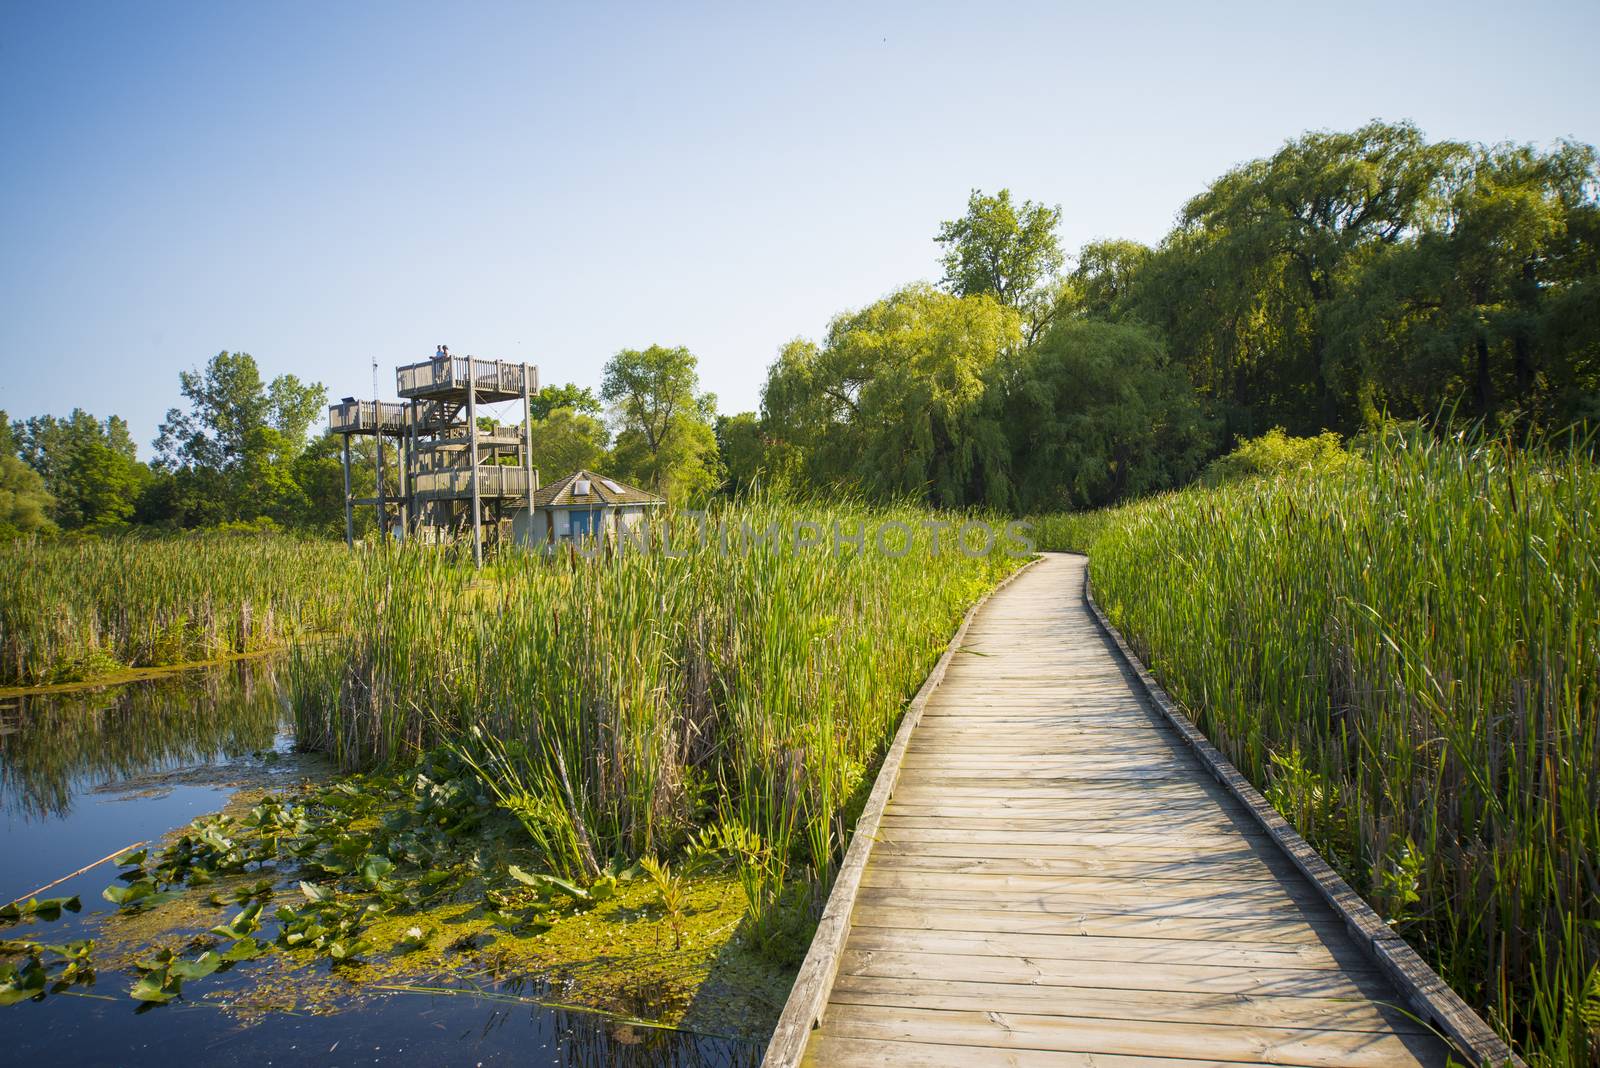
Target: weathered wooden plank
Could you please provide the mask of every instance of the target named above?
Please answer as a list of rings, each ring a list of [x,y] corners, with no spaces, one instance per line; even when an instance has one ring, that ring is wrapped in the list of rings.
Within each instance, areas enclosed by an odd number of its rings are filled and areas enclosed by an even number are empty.
[[[934,781],[932,776],[925,775],[899,784],[894,796],[901,797],[924,794],[939,798],[989,797],[998,801],[1031,799],[1116,798],[1147,802],[1162,798],[1174,800],[1222,800],[1225,796],[1220,787],[1208,782],[1156,781],[1132,782],[1117,779],[1064,781],[1057,783],[1024,783],[1003,780],[997,777],[982,781]]]
[[[852,921],[867,926],[897,923],[933,931],[954,927],[966,930],[1024,934],[1057,932],[1126,937],[1219,939],[1239,941],[1318,942],[1344,937],[1343,921],[1331,915],[1315,920],[1302,915],[1225,917],[1168,915],[1119,911],[1114,907],[1108,910],[1042,914],[1035,909],[943,909],[926,902],[917,909],[859,901]]]
[[[981,874],[1097,876],[1107,878],[1184,881],[1198,879],[1275,883],[1284,878],[1287,861],[1256,863],[1254,859],[1243,861],[1218,861],[1208,857],[1181,860],[1129,859],[1105,859],[1095,854],[1070,859],[1050,858],[989,858],[940,857],[904,853],[893,855],[878,852],[872,859],[872,867],[890,871],[897,870]]]
[[[880,910],[879,923],[869,924],[859,918],[853,925],[850,945],[861,950],[918,951],[968,955],[1155,963],[1210,964],[1238,967],[1302,968],[1323,970],[1370,966],[1370,961],[1343,939],[1326,942],[1273,943],[1171,938],[1134,938],[1067,933],[1045,930],[1023,934],[949,929],[931,930],[916,923],[916,915],[908,910]],[[960,913],[943,913],[953,927],[960,922]]]
[[[847,946],[841,958],[839,974],[901,977],[924,980],[943,980],[958,976],[973,981],[1022,984],[1037,987],[1183,991],[1199,993],[1384,999],[1394,992],[1377,970],[1324,970],[1247,968],[1170,964],[1155,968],[1127,962],[1077,961],[1007,957],[987,957],[928,952],[861,951]]]
[[[1247,918],[1262,917],[1331,920],[1333,914],[1323,902],[1305,899],[1304,888],[1288,889],[1261,883],[1244,884],[1241,888],[1207,896],[1151,893],[1151,887],[1170,885],[1116,880],[1112,885],[1076,891],[1032,892],[1023,890],[887,887],[863,884],[857,897],[864,904],[910,908],[966,909],[1063,914],[1116,911],[1128,914]],[[1272,886],[1270,898],[1259,890],[1264,886]]]
[[[919,1008],[992,1010],[998,1004],[1020,1012],[1046,1013],[1068,1010],[1074,1015],[1114,1019],[1136,1019],[1223,1024],[1247,1023],[1265,1026],[1314,1027],[1328,1030],[1377,1031],[1422,1034],[1427,1030],[1401,1011],[1374,1001],[1327,998],[1290,998],[1228,994],[1201,994],[1173,991],[1139,991],[1078,988],[1066,993],[1055,989],[955,980],[930,981],[872,976],[840,975],[834,989],[834,999],[849,1003]]]
[[[924,801],[908,800],[903,792],[897,791],[890,814],[896,819],[951,818],[1074,819],[1097,819],[1114,814],[1130,820],[1157,817],[1178,821],[1193,820],[1203,824],[1213,821],[1230,825],[1248,821],[1243,808],[1216,803],[1205,797],[1184,798],[1166,794],[1160,797],[1144,797],[1126,794],[1109,798],[1089,796],[1015,798],[969,794],[953,797],[940,797]]]
[[[830,1032],[846,1037],[904,1041],[932,1041],[955,1046],[1174,1057],[1200,1049],[1215,1060],[1307,1066],[1391,1068],[1403,1064],[1445,1065],[1435,1041],[1409,1034],[1212,1025],[1141,1020],[1114,1020],[1005,1011],[940,1010],[840,1004],[829,1020]]]
[[[1112,808],[1075,812],[1036,812],[1002,816],[970,814],[959,810],[947,810],[938,815],[901,814],[898,805],[882,822],[883,833],[916,831],[982,831],[1016,835],[1018,840],[1026,840],[1030,834],[1080,828],[1093,828],[1099,831],[1129,833],[1150,825],[1147,815],[1121,813]],[[1161,834],[1167,835],[1230,835],[1260,838],[1264,834],[1258,826],[1244,825],[1220,812],[1180,817],[1163,821]],[[903,834],[894,835],[908,841]]]
[[[997,901],[1008,895],[1025,898],[1072,897],[1103,893],[1117,895],[1130,901],[1168,899],[1258,902],[1264,905],[1282,900],[1325,905],[1325,900],[1301,880],[1273,879],[1239,879],[1226,870],[1201,872],[1188,879],[1151,879],[1129,874],[1039,872],[1005,873],[988,870],[941,871],[884,862],[875,857],[862,876],[863,887],[995,896]],[[880,839],[880,849],[890,844]]]
[[[807,1053],[806,1064],[826,1068],[1007,1068],[1240,1068],[1244,1062],[1222,1062],[1208,1059],[1127,1057],[1109,1054],[951,1046],[928,1042],[872,1040],[855,1037],[840,1038],[824,1033],[816,1037]]]
[[[920,842],[911,843],[881,838],[876,845],[878,850],[901,855],[924,855],[981,859],[986,857],[1020,859],[1032,857],[1070,859],[1093,855],[1132,859],[1143,857],[1151,861],[1210,858],[1228,860],[1246,859],[1258,855],[1246,844],[1229,846],[1219,843],[1210,848],[1185,845],[1180,841],[1167,845],[1162,844],[1101,846],[1066,845]],[[1239,843],[1248,843],[1253,840],[1240,837],[1232,840]]]

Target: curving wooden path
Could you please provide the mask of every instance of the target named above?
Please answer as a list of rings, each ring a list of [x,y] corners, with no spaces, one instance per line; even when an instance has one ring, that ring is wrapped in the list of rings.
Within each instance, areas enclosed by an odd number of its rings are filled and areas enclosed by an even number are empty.
[[[1348,934],[1345,923],[1243,806],[1218,784],[1137,687],[1084,601],[1082,557],[1049,556],[979,609],[914,730],[863,870],[821,1024],[803,1040],[806,1065],[985,1065],[1193,1068],[1203,1065],[1444,1065],[1447,1047],[1396,1006],[1403,998]]]

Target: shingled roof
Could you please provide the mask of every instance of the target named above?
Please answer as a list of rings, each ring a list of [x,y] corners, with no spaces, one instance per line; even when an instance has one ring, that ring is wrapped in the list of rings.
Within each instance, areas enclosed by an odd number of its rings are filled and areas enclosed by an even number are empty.
[[[559,506],[642,505],[657,505],[666,503],[664,498],[605,476],[585,470],[580,470],[536,491],[533,499],[535,507]],[[580,482],[588,482],[588,493],[580,495],[575,492]]]

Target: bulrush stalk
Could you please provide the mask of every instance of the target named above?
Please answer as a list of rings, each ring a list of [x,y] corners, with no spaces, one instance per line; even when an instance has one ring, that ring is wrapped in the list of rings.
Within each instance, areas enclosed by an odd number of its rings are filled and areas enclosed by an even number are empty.
[[[1600,472],[1582,447],[1522,448],[1511,442],[1417,435],[1380,441],[1344,467],[1169,494],[1107,513],[1040,523],[1046,545],[1089,549],[1092,583],[1107,612],[1208,736],[1443,975],[1537,1062],[1577,1065],[1600,1053],[1600,555]]]
[[[349,769],[405,762],[434,746],[449,746],[471,760],[562,876],[589,878],[610,861],[669,855],[697,833],[710,835],[737,857],[758,937],[796,943],[821,895],[904,707],[970,604],[1020,561],[997,545],[985,555],[965,555],[950,537],[935,550],[924,512],[834,503],[814,507],[759,500],[710,516],[673,515],[650,532],[648,545],[577,546],[547,555],[507,549],[480,575],[432,549],[395,549],[361,558],[349,629],[338,641],[297,651],[290,666],[301,740],[332,752]],[[870,539],[797,546],[793,538],[742,539],[740,530],[856,530],[891,520],[903,522],[915,540],[906,553],[879,553]]]

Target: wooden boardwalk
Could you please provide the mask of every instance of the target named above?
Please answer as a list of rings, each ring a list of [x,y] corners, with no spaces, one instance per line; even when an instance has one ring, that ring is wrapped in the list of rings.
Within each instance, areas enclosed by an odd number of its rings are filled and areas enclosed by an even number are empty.
[[[1083,558],[1052,555],[998,593],[973,617],[961,647],[922,711],[863,871],[821,1025],[805,1042],[806,1065],[1039,1065],[1108,1068],[1196,1068],[1201,1065],[1444,1065],[1447,1047],[1395,1006],[1405,1001],[1349,935],[1344,923],[1242,805],[1216,782],[1136,686],[1083,600]]]

